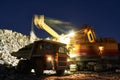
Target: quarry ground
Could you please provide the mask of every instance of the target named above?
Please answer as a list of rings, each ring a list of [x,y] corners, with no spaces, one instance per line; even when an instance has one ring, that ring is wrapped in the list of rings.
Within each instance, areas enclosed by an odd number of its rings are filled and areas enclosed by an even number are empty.
[[[60,76],[58,76],[54,74],[46,74],[39,76],[39,77],[34,74],[35,73],[26,74],[22,74],[18,73],[14,67],[9,68],[3,65],[0,65],[0,80],[120,80],[120,73],[105,72],[100,73],[94,72],[81,72],[73,74],[67,74]]]
[[[120,75],[118,74],[99,74],[95,73],[87,74],[89,73],[84,74],[86,73],[82,74],[81,73],[77,74],[73,74],[66,76],[51,76],[43,78],[43,80],[120,80]],[[38,80],[40,80],[39,78]]]

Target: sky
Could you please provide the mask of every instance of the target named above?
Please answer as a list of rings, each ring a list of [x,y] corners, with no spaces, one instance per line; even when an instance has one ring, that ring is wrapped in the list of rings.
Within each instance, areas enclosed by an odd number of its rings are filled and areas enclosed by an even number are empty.
[[[115,38],[119,43],[120,41],[120,1],[118,0],[0,0],[0,29],[7,29],[22,33],[22,34],[29,35],[31,29],[32,19],[35,14],[39,15],[43,15],[48,18],[51,19],[59,20],[65,22],[69,22],[73,24],[74,25],[73,28],[80,29],[82,25],[87,24],[91,25],[94,29],[98,38],[103,37],[110,37]],[[45,31],[38,29],[36,32],[39,37],[45,37],[50,36]],[[62,27],[62,25],[60,26],[55,26],[58,27]],[[66,32],[68,32],[67,29]]]

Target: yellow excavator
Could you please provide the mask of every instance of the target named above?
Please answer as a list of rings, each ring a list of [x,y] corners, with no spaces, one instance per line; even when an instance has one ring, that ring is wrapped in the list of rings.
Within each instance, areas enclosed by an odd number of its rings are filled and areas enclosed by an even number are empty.
[[[119,54],[118,45],[117,41],[112,38],[102,38],[98,39],[96,36],[94,29],[90,26],[89,25],[85,25],[78,30],[74,31],[74,35],[72,34],[73,35],[68,34],[60,35],[56,32],[49,26],[44,22],[44,17],[42,14],[41,16],[35,15],[34,20],[34,24],[39,28],[44,30],[54,37],[58,42],[65,43],[67,44],[67,48],[69,49],[70,53],[69,55],[71,59],[70,64],[70,70],[73,71],[84,70],[101,71],[116,68],[116,65],[118,68],[120,65],[118,66],[119,62]],[[115,62],[117,63],[114,63]]]
[[[52,36],[54,37],[56,41],[67,44],[67,46],[66,46],[68,49],[70,54],[69,55],[71,58],[71,70],[72,72],[74,68],[77,69],[79,65],[78,64],[78,63],[74,65],[78,65],[77,67],[73,67],[72,63],[76,63],[76,61],[81,63],[85,63],[83,62],[81,62],[80,60],[81,56],[83,59],[82,59],[83,61],[88,60],[89,60],[88,63],[91,60],[91,57],[92,55],[92,59],[96,60],[97,57],[96,57],[98,54],[98,44],[96,44],[91,47],[87,47],[95,43],[96,41],[96,35],[94,29],[87,25],[85,25],[79,30],[77,30],[68,34],[60,35],[56,32],[49,26],[45,23],[44,19],[44,15],[39,15],[41,16],[35,15],[34,18],[33,22],[35,26],[36,26],[41,29],[45,30],[47,32]],[[88,58],[86,59],[86,55],[87,57],[90,56],[90,60]],[[94,50],[92,50],[92,47],[93,47]],[[85,58],[83,58],[84,56]]]

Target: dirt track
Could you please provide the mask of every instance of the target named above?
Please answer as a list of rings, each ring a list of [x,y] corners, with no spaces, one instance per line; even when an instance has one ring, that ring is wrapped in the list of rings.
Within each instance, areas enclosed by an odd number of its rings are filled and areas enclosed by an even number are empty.
[[[8,68],[3,65],[0,65],[0,80],[120,80],[120,72],[119,74],[117,73],[85,73],[71,74],[68,75],[68,74],[64,76],[49,75],[45,75],[37,77],[32,73],[30,74],[22,74],[16,73],[18,72],[14,69],[16,68]]]
[[[96,74],[74,74],[67,76],[51,76],[43,78],[43,80],[120,80],[120,74],[98,74],[94,73]],[[38,80],[40,80],[39,78]]]

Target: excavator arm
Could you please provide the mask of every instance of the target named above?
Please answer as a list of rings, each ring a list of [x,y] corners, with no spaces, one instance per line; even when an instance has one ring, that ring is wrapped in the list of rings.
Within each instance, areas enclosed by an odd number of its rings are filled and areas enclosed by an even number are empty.
[[[55,38],[58,39],[59,38],[59,34],[56,32],[44,22],[44,15],[38,16],[39,15],[35,15],[34,18],[34,23],[37,27],[42,29],[49,33],[51,35]]]
[[[44,15],[39,15],[41,16],[35,15],[33,21],[34,19],[33,23],[34,21],[34,25],[41,29],[42,29],[49,33],[52,37],[56,38],[59,42],[65,42],[65,43],[67,42],[68,44],[67,40],[66,42],[65,41],[67,37],[68,39],[68,35],[60,35],[56,32],[49,26],[45,23],[44,19]],[[96,41],[96,36],[94,31],[89,25],[85,25],[79,30],[81,31],[77,31],[79,32],[83,32],[85,35],[81,34],[75,35],[77,36],[81,36],[79,37],[83,36],[85,39],[87,37],[88,38],[88,42],[92,43]],[[69,37],[71,37],[70,35]],[[79,41],[81,41],[80,39]],[[84,39],[83,41],[85,41]],[[75,37],[75,39],[76,39],[76,38]],[[77,33],[77,32],[76,32],[76,33]]]

